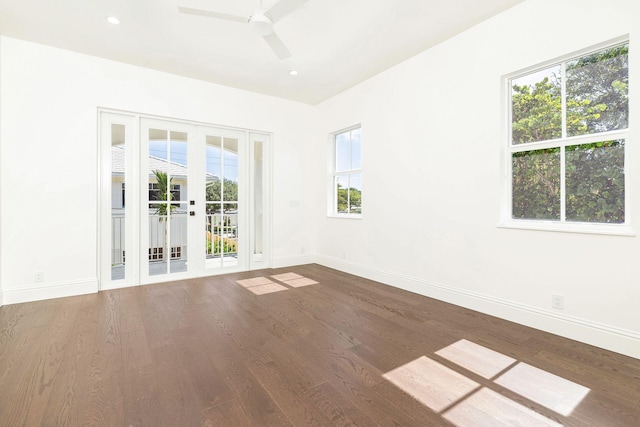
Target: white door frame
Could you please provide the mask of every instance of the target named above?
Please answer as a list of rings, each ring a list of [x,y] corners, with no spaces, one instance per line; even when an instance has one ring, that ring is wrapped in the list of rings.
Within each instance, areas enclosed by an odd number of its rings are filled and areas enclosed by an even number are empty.
[[[104,110],[99,110],[98,122],[99,126],[99,193],[99,230],[98,261],[100,290],[133,286],[139,284],[139,277],[137,265],[139,265],[139,239],[125,239],[125,251],[127,259],[124,268],[124,279],[115,281],[111,279],[112,239],[112,125],[124,125],[125,159],[125,183],[129,184],[125,189],[125,230],[134,230],[139,228],[139,209],[136,202],[139,198],[139,187],[133,184],[133,177],[137,174],[139,160],[136,139],[138,132],[138,121],[136,115]]]
[[[117,288],[243,271],[269,267],[271,258],[271,172],[272,154],[270,133],[167,118],[108,109],[98,109],[99,210],[98,223],[98,276],[101,290]],[[245,188],[238,200],[239,222],[239,250],[244,251],[237,266],[232,268],[207,268],[205,257],[195,256],[194,251],[188,251],[189,264],[187,272],[148,277],[148,257],[142,251],[147,251],[148,229],[143,226],[143,215],[148,216],[148,209],[141,209],[144,205],[148,206],[148,175],[140,171],[148,171],[148,152],[143,152],[146,147],[143,143],[143,123],[164,124],[163,128],[175,130],[188,129],[188,165],[194,169],[190,176],[204,176],[205,168],[202,159],[204,155],[204,143],[198,144],[197,139],[209,134],[238,137],[244,141],[242,153],[241,169],[238,173],[239,187]],[[125,279],[111,281],[111,204],[112,182],[111,124],[119,124],[125,126],[126,153],[125,230],[134,230],[138,237],[125,239],[126,250]],[[188,216],[189,226],[188,244],[195,248],[205,248],[206,234],[199,231],[204,230],[204,203],[193,197],[192,194],[202,194],[204,199],[204,181],[190,178],[189,194],[187,200],[196,200],[196,206],[187,206],[196,210],[195,217]],[[254,215],[262,211],[262,244],[256,242],[256,223]],[[255,156],[257,142],[262,146],[262,170],[256,173]],[[262,197],[261,206],[256,206],[256,184]],[[126,232],[129,238],[133,232]]]

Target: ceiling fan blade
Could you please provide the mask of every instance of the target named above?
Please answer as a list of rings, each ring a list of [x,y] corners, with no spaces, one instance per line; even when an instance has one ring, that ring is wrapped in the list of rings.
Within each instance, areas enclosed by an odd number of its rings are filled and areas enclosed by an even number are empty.
[[[221,13],[199,9],[196,9],[187,7],[177,6],[180,13],[210,17],[224,20],[247,23],[249,18],[240,16]]]
[[[280,60],[285,59],[291,56],[291,54],[280,38],[274,33],[268,34],[270,35],[263,36],[264,39],[274,52]]]
[[[295,10],[308,1],[309,0],[281,0],[264,13],[275,23],[294,11]]]

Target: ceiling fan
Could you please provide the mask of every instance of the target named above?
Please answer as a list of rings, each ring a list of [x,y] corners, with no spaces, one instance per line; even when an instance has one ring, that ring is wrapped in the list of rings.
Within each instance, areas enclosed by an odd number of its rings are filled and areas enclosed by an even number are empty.
[[[291,54],[280,38],[275,33],[273,27],[275,23],[291,13],[309,0],[280,0],[266,11],[262,7],[262,0],[260,0],[260,7],[253,12],[249,17],[240,16],[193,8],[178,6],[179,12],[186,14],[197,15],[230,21],[243,23],[247,23],[257,34],[261,35],[280,60],[285,59],[291,56]]]

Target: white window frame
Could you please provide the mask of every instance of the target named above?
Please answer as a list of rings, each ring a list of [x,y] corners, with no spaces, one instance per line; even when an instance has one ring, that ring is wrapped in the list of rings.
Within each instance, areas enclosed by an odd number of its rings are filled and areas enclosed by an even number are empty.
[[[499,227],[506,228],[560,232],[613,235],[624,236],[636,236],[630,222],[631,214],[631,169],[630,164],[634,150],[629,148],[631,135],[629,130],[631,126],[631,115],[629,115],[629,123],[627,129],[584,135],[566,137],[565,116],[563,122],[562,137],[552,140],[519,144],[513,144],[512,137],[512,95],[511,80],[560,64],[563,75],[562,84],[562,95],[563,117],[565,110],[565,85],[564,72],[566,62],[609,48],[624,44],[629,44],[629,37],[623,37],[584,49],[574,53],[514,72],[503,77],[503,118],[505,122],[503,128],[503,181],[504,185],[501,215]],[[625,139],[625,223],[613,224],[566,221],[565,174],[566,163],[565,154],[565,147],[617,139]],[[512,157],[514,153],[545,149],[560,148],[561,204],[561,220],[523,219],[513,218],[512,200]],[[632,97],[629,97],[629,111],[632,111]],[[632,67],[629,67],[630,79]]]
[[[338,135],[358,129],[362,130],[361,124],[357,124],[334,132],[330,134],[329,167],[329,175],[327,197],[328,195],[328,211],[327,216],[333,218],[362,219],[362,213],[339,213],[337,210],[337,196],[335,192],[335,183],[336,177],[359,173],[362,178],[362,144],[361,147],[361,161],[360,168],[341,171],[336,171],[337,165],[337,159],[336,138]]]

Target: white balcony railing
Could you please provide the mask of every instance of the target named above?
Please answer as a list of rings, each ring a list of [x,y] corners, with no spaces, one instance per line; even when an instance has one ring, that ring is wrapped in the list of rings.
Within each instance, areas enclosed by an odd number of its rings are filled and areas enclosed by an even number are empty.
[[[168,238],[170,243],[171,260],[186,259],[187,243],[187,212],[172,212],[168,224],[167,221],[167,216],[154,214],[149,215],[149,261],[161,261],[166,259],[163,255],[166,245],[165,239]]]
[[[206,258],[229,257],[237,258],[238,250],[237,212],[223,214],[215,213],[206,215]]]
[[[169,239],[171,246],[171,260],[186,259],[187,247],[187,212],[173,212],[168,225],[165,216],[149,214],[149,261],[162,261],[165,245],[165,234]],[[206,258],[222,257],[237,257],[238,245],[237,212],[221,214],[206,214]],[[112,266],[125,265],[125,220],[124,213],[120,211],[113,211],[111,221],[111,228],[112,232],[111,241],[111,260]]]

